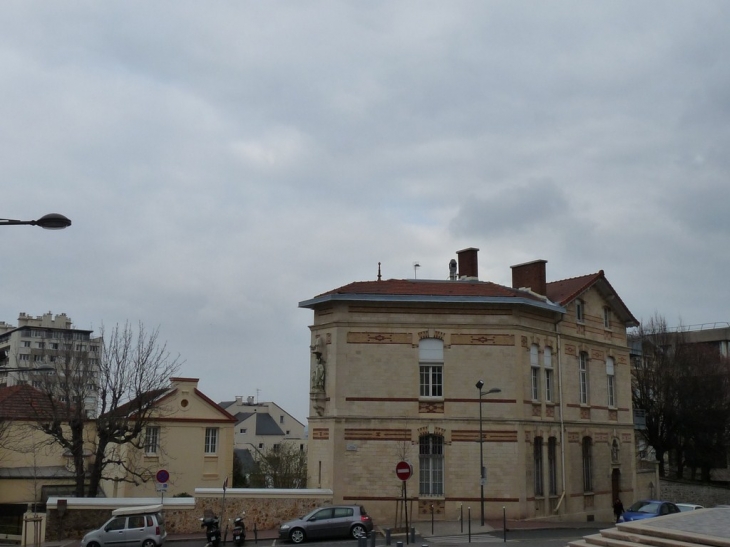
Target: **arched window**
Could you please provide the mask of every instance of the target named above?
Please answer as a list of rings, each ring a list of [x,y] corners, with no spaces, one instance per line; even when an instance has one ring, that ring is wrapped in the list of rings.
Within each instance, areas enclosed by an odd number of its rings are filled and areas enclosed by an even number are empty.
[[[584,492],[593,492],[592,477],[592,441],[590,437],[587,436],[583,438],[582,445],[583,476]]]
[[[443,486],[444,473],[443,437],[439,435],[423,435],[419,437],[419,465],[420,469],[419,486],[419,494],[423,496],[442,496],[444,491],[444,484]]]
[[[420,388],[420,397],[443,397],[443,341],[435,338],[427,338],[420,341],[419,346]]]
[[[533,445],[534,452],[533,456],[534,464],[534,492],[535,496],[544,496],[543,485],[543,458],[542,454],[543,448],[543,437],[535,437]]]

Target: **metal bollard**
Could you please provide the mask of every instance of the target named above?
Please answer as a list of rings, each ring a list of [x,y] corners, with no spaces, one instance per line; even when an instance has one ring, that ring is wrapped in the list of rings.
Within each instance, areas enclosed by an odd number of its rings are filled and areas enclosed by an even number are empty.
[[[397,543],[396,541],[396,547],[403,547],[403,543],[402,541],[398,541]]]
[[[369,539],[370,537],[370,547],[375,547],[376,545],[376,532],[374,529],[370,534]]]
[[[471,518],[470,507],[467,508],[468,520],[468,543],[471,543]]]
[[[385,531],[385,543],[387,546],[391,545],[391,530],[390,528],[386,528]]]
[[[415,544],[415,531],[416,533],[415,527],[411,527],[410,532],[410,542]]]
[[[258,533],[256,522],[254,522],[254,530],[253,528],[254,534],[254,541],[257,545],[258,539],[257,535]]]
[[[365,537],[359,537],[358,540],[358,547],[367,547],[367,538]]]

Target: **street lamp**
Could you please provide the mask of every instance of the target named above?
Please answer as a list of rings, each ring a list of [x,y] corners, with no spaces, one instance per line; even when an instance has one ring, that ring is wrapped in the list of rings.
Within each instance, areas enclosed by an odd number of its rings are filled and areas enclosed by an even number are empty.
[[[502,389],[496,388],[492,388],[487,391],[481,391],[485,383],[480,379],[476,384],[476,386],[479,391],[479,433],[480,455],[480,496],[481,518],[481,525],[485,526],[484,507],[484,487],[486,480],[486,476],[483,455],[483,429],[482,406],[482,396],[494,393],[500,393]]]
[[[39,226],[45,229],[56,230],[67,228],[72,224],[71,220],[63,215],[56,213],[50,213],[36,220],[25,221],[9,219],[0,219],[0,226],[11,225],[30,225]]]

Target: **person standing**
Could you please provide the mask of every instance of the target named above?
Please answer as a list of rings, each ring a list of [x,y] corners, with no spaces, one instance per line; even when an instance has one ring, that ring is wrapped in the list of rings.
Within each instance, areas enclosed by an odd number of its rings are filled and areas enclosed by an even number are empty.
[[[622,503],[620,499],[618,498],[617,498],[613,506],[613,510],[615,517],[615,522],[618,523],[621,516],[624,512],[624,508]]]

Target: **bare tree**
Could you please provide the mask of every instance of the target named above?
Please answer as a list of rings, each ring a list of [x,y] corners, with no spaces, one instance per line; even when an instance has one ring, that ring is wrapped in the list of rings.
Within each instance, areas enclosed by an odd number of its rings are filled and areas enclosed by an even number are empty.
[[[122,447],[127,446],[143,449],[145,429],[159,410],[158,399],[166,392],[170,377],[174,376],[181,364],[179,357],[170,356],[165,343],[158,342],[159,328],[147,333],[141,321],[136,330],[128,323],[122,326],[117,325],[108,332],[101,328],[102,348],[96,359],[85,344],[65,343],[56,350],[49,350],[43,370],[36,368],[29,377],[33,386],[42,391],[50,409],[37,417],[36,426],[48,435],[70,455],[75,476],[75,496],[80,497],[94,497],[99,494],[101,481],[105,479],[120,480],[117,472],[113,476],[111,471],[123,470],[122,480],[146,482],[150,477],[149,471],[130,464]]]
[[[678,476],[683,478],[685,465],[690,469],[692,479],[696,479],[698,470],[702,481],[710,481],[710,470],[722,462],[724,468],[728,443],[728,429],[730,425],[730,361],[721,355],[718,347],[705,344],[685,344],[676,348],[676,358],[680,364],[679,401],[679,425],[676,463]]]
[[[297,444],[289,442],[282,442],[264,451],[256,450],[254,457],[257,471],[251,475],[251,485],[255,487],[286,488],[305,488],[307,479],[307,455],[305,450],[301,450]]]
[[[640,326],[630,339],[640,350],[632,366],[633,405],[635,409],[643,409],[646,414],[646,429],[640,430],[645,440],[656,451],[661,476],[668,476],[664,455],[671,455],[670,463],[679,477],[683,477],[685,468],[689,469],[694,480],[699,469],[702,480],[710,480],[710,470],[726,458],[730,425],[730,361],[721,355],[718,348],[710,345],[690,342],[688,334],[683,328],[669,329],[661,316],[655,315],[652,319]]]
[[[633,408],[646,411],[646,428],[640,431],[647,443],[654,448],[659,464],[660,475],[665,476],[664,456],[667,452],[676,447],[679,424],[679,406],[678,395],[680,371],[675,355],[675,350],[678,340],[678,333],[669,330],[663,317],[656,315],[646,323],[642,323],[630,338],[633,343],[641,351],[632,364],[632,382]]]

